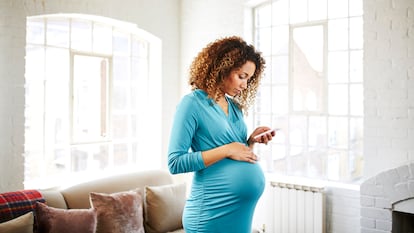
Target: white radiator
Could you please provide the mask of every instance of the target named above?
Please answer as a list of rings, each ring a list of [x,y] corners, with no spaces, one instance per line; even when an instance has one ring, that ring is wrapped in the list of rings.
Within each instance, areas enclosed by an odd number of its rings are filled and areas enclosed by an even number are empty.
[[[270,229],[266,229],[266,232],[277,233],[325,233],[325,200],[323,191],[323,187],[312,186],[308,186],[277,182],[271,182],[271,190],[273,202],[273,231]]]

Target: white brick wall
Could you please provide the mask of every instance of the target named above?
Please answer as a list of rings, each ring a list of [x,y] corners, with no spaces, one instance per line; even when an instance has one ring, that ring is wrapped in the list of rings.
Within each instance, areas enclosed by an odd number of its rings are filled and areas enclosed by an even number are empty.
[[[359,189],[357,188],[336,187],[332,185],[330,186],[328,185],[326,189],[326,224],[326,233],[355,233],[360,232],[360,198]]]
[[[382,171],[405,164],[414,160],[414,113],[414,83],[414,23],[414,0],[364,0],[364,98],[365,117],[364,130],[365,166],[364,171],[365,177],[369,178]]]
[[[19,21],[17,15],[20,9],[9,9],[10,6],[17,4],[12,0],[0,1],[0,96],[0,130],[1,134],[0,141],[0,167],[1,175],[0,190],[7,188],[10,189],[16,189],[22,187],[24,164],[23,154],[24,133],[24,122],[23,118],[24,104],[24,68],[25,22]]]
[[[392,233],[392,211],[395,203],[406,200],[414,196],[414,163],[410,164],[401,166],[397,168],[390,169],[378,174],[378,175],[367,180],[362,184],[360,189],[361,197],[361,233],[382,232]]]

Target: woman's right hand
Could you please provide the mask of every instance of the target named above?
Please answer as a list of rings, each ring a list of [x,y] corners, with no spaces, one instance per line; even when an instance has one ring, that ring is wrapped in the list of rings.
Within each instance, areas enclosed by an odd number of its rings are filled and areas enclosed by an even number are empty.
[[[227,157],[234,160],[243,161],[247,162],[254,163],[258,160],[258,158],[249,147],[242,143],[236,142],[234,142],[226,145],[227,153]]]

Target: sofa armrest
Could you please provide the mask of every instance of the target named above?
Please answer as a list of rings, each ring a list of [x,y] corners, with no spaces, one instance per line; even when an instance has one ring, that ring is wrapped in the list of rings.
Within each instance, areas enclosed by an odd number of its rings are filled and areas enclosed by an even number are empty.
[[[64,209],[68,209],[66,202],[62,194],[57,190],[39,190],[40,192],[43,196],[46,201],[46,203],[47,205],[52,207]]]

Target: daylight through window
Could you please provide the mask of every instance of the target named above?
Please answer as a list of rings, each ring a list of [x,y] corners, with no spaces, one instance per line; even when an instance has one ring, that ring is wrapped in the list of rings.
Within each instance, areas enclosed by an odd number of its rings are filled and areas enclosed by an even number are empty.
[[[340,0],[336,1],[318,0],[276,0],[266,2],[254,8],[253,26],[254,43],[266,58],[267,66],[255,106],[249,117],[252,126],[266,125],[281,128],[270,145],[264,146],[260,145],[256,150],[262,158],[262,164],[265,170],[272,173],[348,182],[358,179],[362,176],[363,154],[363,76],[362,65],[363,59],[362,0]]]
[[[25,138],[25,187],[45,188],[62,185],[60,181],[65,180],[65,185],[114,173],[157,168],[161,166],[161,156],[160,147],[148,139],[160,135],[161,90],[159,69],[160,57],[161,44],[159,39],[139,29],[134,25],[105,18],[82,15],[47,15],[27,18],[26,81]]]

